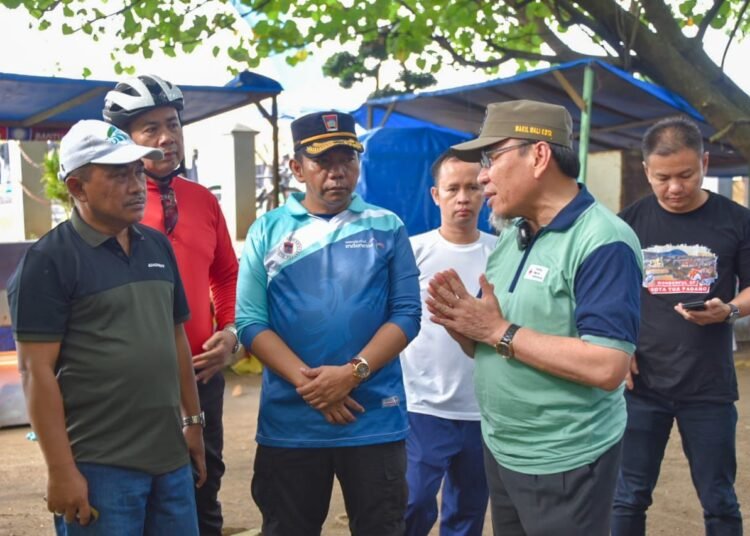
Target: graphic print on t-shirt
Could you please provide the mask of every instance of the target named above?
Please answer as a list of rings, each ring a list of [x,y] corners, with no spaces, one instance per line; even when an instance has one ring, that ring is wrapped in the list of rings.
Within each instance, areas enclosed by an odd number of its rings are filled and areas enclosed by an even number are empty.
[[[664,245],[652,246],[643,250],[644,266],[645,275],[643,285],[652,295],[663,294],[700,293],[705,294],[709,293],[711,285],[717,278],[717,257],[710,249],[704,246],[683,244],[677,245],[668,244]]]

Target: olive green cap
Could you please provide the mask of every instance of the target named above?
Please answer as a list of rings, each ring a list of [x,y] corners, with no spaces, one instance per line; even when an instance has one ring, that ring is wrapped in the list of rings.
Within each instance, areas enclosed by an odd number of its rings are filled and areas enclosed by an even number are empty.
[[[572,118],[565,107],[531,100],[517,100],[488,104],[479,138],[452,146],[453,152],[459,159],[470,162],[480,162],[481,151],[506,139],[513,138],[548,142],[572,148]]]

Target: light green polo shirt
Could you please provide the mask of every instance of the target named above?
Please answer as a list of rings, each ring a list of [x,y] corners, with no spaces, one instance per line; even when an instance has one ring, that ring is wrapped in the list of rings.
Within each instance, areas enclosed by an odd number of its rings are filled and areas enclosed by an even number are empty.
[[[609,210],[595,202],[584,186],[578,195],[523,251],[517,244],[515,227],[505,230],[488,260],[487,277],[493,284],[504,315],[511,322],[545,334],[580,338],[590,343],[633,353],[637,339],[642,262],[638,240],[630,228]],[[483,438],[499,465],[524,474],[551,474],[570,470],[593,462],[620,440],[624,432],[626,417],[622,386],[611,392],[566,380],[538,370],[514,359],[506,360],[490,346],[478,343],[476,354],[475,389],[481,412]]]

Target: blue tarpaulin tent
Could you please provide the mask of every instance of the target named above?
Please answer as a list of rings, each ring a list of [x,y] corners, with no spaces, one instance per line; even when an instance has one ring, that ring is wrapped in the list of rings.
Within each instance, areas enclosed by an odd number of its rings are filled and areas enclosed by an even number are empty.
[[[568,109],[574,119],[574,131],[579,133],[581,120],[580,97],[586,67],[590,67],[594,74],[589,152],[638,149],[645,130],[657,120],[678,114],[686,114],[698,122],[706,139],[706,146],[710,153],[710,173],[721,176],[747,175],[749,165],[731,146],[707,141],[715,131],[692,106],[680,96],[656,85],[636,78],[624,71],[598,60],[584,59],[486,82],[449,89],[394,96],[369,100],[352,113],[364,128],[384,127],[434,127],[458,134],[476,135],[481,126],[487,104],[514,99],[533,99],[562,105]]]
[[[117,84],[113,81],[85,80],[0,73],[0,128],[6,129],[6,137],[12,139],[45,139],[44,133],[56,130],[66,130],[80,119],[101,119],[104,95]],[[180,85],[187,104],[182,114],[183,123],[187,124],[246,105],[259,102],[267,98],[277,96],[282,90],[282,86],[273,79],[254,73],[245,71],[223,86],[206,86]]]
[[[451,145],[467,140],[469,136],[465,134],[457,134],[430,128],[380,128],[370,131],[361,138],[365,146],[361,164],[361,175],[356,191],[369,202],[393,211],[402,218],[410,236],[436,228],[440,225],[440,214],[430,195],[430,188],[433,184],[430,172],[431,163]],[[488,218],[489,212],[485,205],[480,216],[480,228],[489,232]]]

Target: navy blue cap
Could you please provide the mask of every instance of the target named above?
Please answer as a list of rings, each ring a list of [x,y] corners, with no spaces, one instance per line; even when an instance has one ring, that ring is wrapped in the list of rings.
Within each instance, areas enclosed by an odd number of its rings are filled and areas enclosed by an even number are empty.
[[[359,152],[363,152],[363,146],[358,140],[355,131],[355,122],[353,117],[347,113],[332,111],[310,113],[293,121],[291,125],[295,153],[300,150],[308,157],[315,158],[335,147],[347,147]]]

